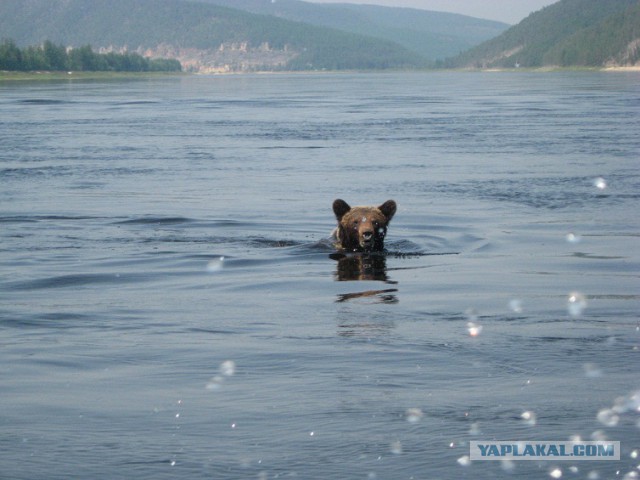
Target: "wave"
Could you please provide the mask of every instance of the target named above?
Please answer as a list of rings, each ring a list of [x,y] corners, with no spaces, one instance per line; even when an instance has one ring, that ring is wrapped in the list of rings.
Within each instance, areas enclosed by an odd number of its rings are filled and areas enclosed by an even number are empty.
[[[138,282],[151,276],[151,274],[128,274],[124,275],[112,273],[106,274],[73,274],[54,276],[31,280],[4,283],[3,288],[9,291],[35,290],[59,288],[81,287],[100,284],[111,284],[134,283]]]
[[[174,216],[144,216],[146,217],[133,218],[125,220],[114,222],[115,225],[174,225],[190,223],[194,222],[195,220],[186,217]]]

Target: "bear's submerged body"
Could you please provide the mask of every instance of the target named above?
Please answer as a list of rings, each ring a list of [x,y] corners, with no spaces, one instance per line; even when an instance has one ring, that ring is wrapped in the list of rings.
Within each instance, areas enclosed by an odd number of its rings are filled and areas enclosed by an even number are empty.
[[[338,224],[333,233],[334,245],[338,250],[349,252],[380,252],[384,250],[384,241],[389,223],[396,212],[397,206],[395,201],[389,200],[377,207],[373,206],[361,206],[351,207],[344,200],[338,199],[333,202],[333,208]]]

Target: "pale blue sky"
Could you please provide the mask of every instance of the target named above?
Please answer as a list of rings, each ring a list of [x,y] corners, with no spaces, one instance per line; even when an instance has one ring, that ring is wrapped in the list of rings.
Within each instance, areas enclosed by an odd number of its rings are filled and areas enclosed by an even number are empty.
[[[346,3],[373,4],[397,7],[407,7],[456,13],[514,24],[519,22],[531,13],[559,0],[307,0],[316,3]]]

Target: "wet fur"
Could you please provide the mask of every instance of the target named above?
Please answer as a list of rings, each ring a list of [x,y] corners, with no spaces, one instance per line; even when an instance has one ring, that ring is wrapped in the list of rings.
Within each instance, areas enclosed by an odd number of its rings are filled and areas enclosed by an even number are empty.
[[[397,206],[395,201],[389,200],[377,207],[373,206],[362,206],[350,207],[343,199],[336,199],[333,204],[333,211],[339,224],[333,233],[336,249],[351,252],[379,252],[384,250],[384,240],[387,233],[388,224],[395,214]]]

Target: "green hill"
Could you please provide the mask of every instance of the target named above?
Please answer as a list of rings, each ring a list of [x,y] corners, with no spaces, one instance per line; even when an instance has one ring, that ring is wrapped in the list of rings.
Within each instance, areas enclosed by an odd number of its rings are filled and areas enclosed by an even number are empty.
[[[335,4],[319,4],[298,0],[199,0],[204,2],[231,7],[248,11],[340,30],[389,40],[401,45],[413,52],[431,60],[443,59],[455,55],[498,35],[508,28],[507,24],[455,14],[414,9],[351,4],[347,3]]]
[[[1,0],[0,5],[0,38],[13,40],[18,46],[38,45],[48,40],[56,44],[75,47],[90,45],[95,49],[111,51],[132,51],[148,56],[178,58],[187,69],[203,71],[238,71],[271,70],[416,68],[426,65],[424,58],[390,41],[238,10],[204,3],[179,0]]]
[[[499,36],[443,63],[448,67],[479,68],[512,67],[517,64],[522,67],[561,66],[587,66],[600,67],[612,62],[637,63],[640,24],[638,20],[640,4],[637,0],[562,0],[531,15]]]
[[[546,52],[543,58],[543,63],[548,64],[566,66],[625,66],[636,65],[640,63],[640,2],[620,13],[609,16],[603,21],[592,27],[581,30],[570,36]]]

